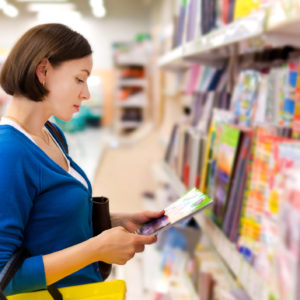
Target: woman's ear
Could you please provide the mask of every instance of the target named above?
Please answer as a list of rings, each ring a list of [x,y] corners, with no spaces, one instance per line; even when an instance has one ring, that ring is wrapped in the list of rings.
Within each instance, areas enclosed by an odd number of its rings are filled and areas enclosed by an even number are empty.
[[[49,67],[49,60],[47,58],[43,58],[36,68],[36,74],[40,82],[44,87],[46,80],[47,71]]]

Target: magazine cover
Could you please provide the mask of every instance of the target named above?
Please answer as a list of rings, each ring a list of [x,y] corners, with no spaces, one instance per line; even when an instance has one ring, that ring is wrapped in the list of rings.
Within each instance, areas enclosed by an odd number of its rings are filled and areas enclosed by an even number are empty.
[[[234,93],[232,99],[232,106],[231,108],[233,112],[234,116],[234,120],[235,124],[243,126],[251,126],[253,122],[254,116],[255,108],[257,104],[257,98],[259,90],[259,86],[261,81],[261,75],[259,72],[251,70],[247,70],[241,72],[239,76],[238,81],[235,87]]]
[[[218,150],[218,154],[215,173],[214,195],[213,199],[215,200],[213,210],[218,224],[221,225],[223,220],[224,210],[228,196],[230,187],[237,149],[239,144],[240,130],[224,123],[222,126],[222,134]]]

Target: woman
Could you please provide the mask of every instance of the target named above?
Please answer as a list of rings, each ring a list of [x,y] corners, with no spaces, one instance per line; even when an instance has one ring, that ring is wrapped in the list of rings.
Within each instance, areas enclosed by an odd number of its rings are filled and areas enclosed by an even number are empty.
[[[161,216],[163,212],[146,212],[128,215],[116,214],[111,216],[113,228],[93,237],[92,220],[92,192],[90,183],[85,174],[73,160],[64,151],[62,146],[53,133],[44,123],[53,115],[65,121],[71,120],[73,114],[78,111],[82,102],[90,97],[87,81],[92,69],[92,51],[87,39],[62,24],[46,24],[34,27],[24,34],[15,45],[8,57],[1,72],[0,81],[2,88],[13,97],[10,105],[1,121],[0,134],[0,270],[19,247],[24,246],[30,251],[32,256],[26,259],[6,290],[6,294],[43,289],[54,283],[59,287],[101,281],[102,279],[97,269],[98,261],[117,264],[124,264],[137,252],[143,251],[145,244],[153,244],[157,237],[138,235],[131,233],[143,223],[152,218]]]

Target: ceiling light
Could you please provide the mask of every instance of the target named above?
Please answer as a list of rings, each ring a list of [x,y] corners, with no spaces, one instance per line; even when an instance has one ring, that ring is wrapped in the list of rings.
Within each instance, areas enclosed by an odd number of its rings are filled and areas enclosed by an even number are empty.
[[[7,4],[6,0],[0,0],[0,10],[4,8]]]
[[[71,11],[75,10],[75,8],[74,4],[70,3],[30,3],[32,4],[28,4],[27,7],[28,11],[35,12],[46,11],[50,12],[48,11]]]
[[[18,2],[24,2],[28,3],[29,2],[44,3],[54,3],[52,2],[61,3],[59,2],[63,3],[68,2],[68,0],[15,0]]]
[[[91,7],[94,8],[99,8],[104,6],[103,0],[90,0],[89,2]]]
[[[0,5],[2,4],[4,6],[0,6],[2,9],[4,14],[8,16],[9,17],[13,17],[11,18],[17,17],[19,13],[18,9],[14,6],[10,4],[8,4],[5,0],[3,4],[3,1],[1,1],[2,3]]]
[[[106,10],[104,5],[104,1],[102,0],[89,0],[90,6],[91,6],[93,15],[100,18],[105,16],[106,14]]]
[[[57,11],[51,10],[49,11],[42,11],[38,12],[38,17],[37,15],[38,20],[42,23],[54,23],[52,22],[62,23],[68,25],[74,24],[78,23],[81,19],[81,14],[77,11]]]
[[[92,11],[94,15],[95,16],[101,18],[105,16],[106,14],[106,9],[103,7],[99,7],[101,8],[93,9],[92,10]]]

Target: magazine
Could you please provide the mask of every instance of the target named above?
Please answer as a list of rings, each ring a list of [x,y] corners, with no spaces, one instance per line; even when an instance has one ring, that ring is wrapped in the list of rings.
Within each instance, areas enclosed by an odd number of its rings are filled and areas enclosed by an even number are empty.
[[[170,205],[164,209],[165,213],[162,217],[152,220],[146,223],[138,229],[135,233],[145,235],[155,235],[164,230],[175,224],[188,218],[201,211],[214,202],[208,197],[204,194],[200,192],[197,188],[193,188],[193,189],[184,194],[184,195]]]

